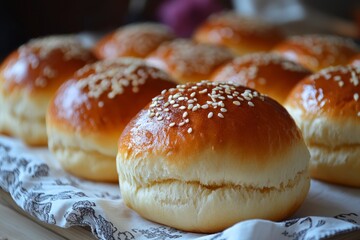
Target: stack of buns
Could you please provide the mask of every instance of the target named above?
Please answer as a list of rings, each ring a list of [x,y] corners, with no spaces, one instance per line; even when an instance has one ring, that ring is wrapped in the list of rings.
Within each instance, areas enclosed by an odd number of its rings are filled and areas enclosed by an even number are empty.
[[[20,47],[6,58],[0,67],[0,132],[9,135],[20,138],[29,145],[46,145],[47,143],[45,120],[45,116],[48,104],[51,98],[59,86],[69,78],[77,70],[86,64],[96,61],[89,49],[85,48],[80,40],[74,36],[54,36],[35,39]]]
[[[75,176],[94,181],[119,182],[123,201],[144,218],[182,230],[207,233],[220,231],[240,221],[259,218],[278,221],[288,217],[298,209],[308,193],[311,177],[335,183],[360,187],[359,137],[360,99],[358,57],[358,48],[352,41],[340,37],[320,35],[297,36],[285,39],[279,28],[230,12],[223,12],[211,16],[193,33],[193,39],[176,39],[174,33],[164,25],[153,23],[132,24],[120,28],[102,38],[90,51],[74,36],[61,37],[57,36],[33,40],[22,46],[5,60],[0,67],[0,133],[17,137],[31,145],[48,145],[50,150],[64,169]],[[100,60],[96,63],[92,53]],[[333,66],[350,64],[354,66]]]

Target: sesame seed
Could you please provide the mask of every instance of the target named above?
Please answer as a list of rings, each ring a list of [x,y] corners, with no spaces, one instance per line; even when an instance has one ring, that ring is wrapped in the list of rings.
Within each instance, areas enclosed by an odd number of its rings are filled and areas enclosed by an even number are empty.
[[[223,112],[227,112],[227,109],[225,108],[221,108],[220,111]]]
[[[188,112],[184,112],[182,116],[184,118],[186,118],[188,116]]]
[[[360,117],[360,112],[359,113],[358,111],[357,116]]]
[[[189,104],[194,103],[194,100],[191,99],[189,100],[188,101]]]
[[[176,104],[173,105],[174,108],[175,106],[175,108],[180,106],[180,105],[176,103]]]
[[[189,123],[190,120],[187,118],[186,120],[185,118],[185,123]]]
[[[179,97],[178,100],[180,101],[182,101],[186,98],[184,97]]]
[[[213,112],[209,112],[207,117],[209,118],[209,119],[213,117]]]
[[[254,105],[250,100],[248,103],[249,106],[254,107]]]
[[[207,93],[208,90],[206,89],[204,89],[198,92],[201,94]]]
[[[171,127],[175,126],[175,122],[173,122],[168,125]]]
[[[153,112],[149,114],[150,119],[151,118],[155,116],[155,112],[154,114]]]
[[[191,127],[190,128],[189,127],[187,131],[189,134],[193,131]]]
[[[186,123],[185,122],[181,122],[177,125],[182,126]]]
[[[203,109],[207,109],[209,107],[208,104],[205,104],[200,107]]]
[[[354,100],[357,101],[358,101],[359,97],[359,94],[357,93],[356,92],[353,96]]]
[[[338,84],[340,87],[344,86],[344,82],[343,81],[339,81]]]
[[[167,101],[164,105],[164,107],[166,107],[170,105],[169,101],[168,103]],[[150,106],[151,108],[151,105]]]
[[[163,90],[162,90],[161,94],[163,95],[168,91],[165,89]]]
[[[184,110],[187,108],[184,106],[180,106],[179,109]]]
[[[98,105],[101,109],[104,105],[104,102],[100,101],[99,103],[98,101]]]
[[[198,106],[194,106],[192,109],[192,111],[194,111],[198,110]]]
[[[164,119],[163,118],[162,116],[158,116],[160,117],[156,117],[158,118],[156,119],[160,121]]]
[[[237,106],[239,106],[241,104],[240,101],[233,101],[233,104]]]
[[[166,117],[167,120],[170,120],[170,117]]]
[[[165,108],[164,111],[167,112],[169,111],[169,108]]]
[[[171,104],[175,104],[175,100],[171,100],[170,103]]]
[[[172,97],[175,99],[179,98],[181,95],[181,93],[177,93]]]
[[[196,93],[194,92],[190,94],[190,97],[195,97]]]
[[[195,106],[193,104],[189,104],[188,107],[189,110],[193,108]]]
[[[221,113],[219,113],[217,114],[219,118],[224,118],[224,115]]]

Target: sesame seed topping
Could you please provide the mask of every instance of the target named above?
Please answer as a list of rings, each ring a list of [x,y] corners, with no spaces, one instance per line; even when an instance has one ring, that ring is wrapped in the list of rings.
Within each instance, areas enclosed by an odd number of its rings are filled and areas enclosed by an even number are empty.
[[[175,126],[175,122],[173,122],[168,125],[171,127]]]
[[[233,101],[233,104],[239,106],[240,106],[241,102],[240,104],[240,101]]]
[[[158,118],[156,119],[160,121],[164,119],[163,118],[162,116],[158,116],[160,117],[156,117]]]
[[[219,113],[217,114],[219,118],[224,118],[224,115],[221,113]]]
[[[193,130],[190,126],[190,129],[189,127],[187,131],[189,134],[192,133]]]
[[[180,106],[179,109],[184,110],[186,109],[186,106]]]
[[[175,103],[177,104],[173,104],[173,108],[174,106],[175,108],[180,106],[178,105],[180,104]]]
[[[248,103],[249,106],[254,107],[254,105],[250,100]]]
[[[225,108],[221,108],[220,111],[223,112],[227,112],[227,109]]]
[[[357,116],[360,117],[360,112],[357,112]]]
[[[207,116],[209,119],[213,117],[213,112],[209,112]]]
[[[359,94],[357,93],[356,92],[353,96],[354,100],[357,101],[358,101],[359,97]]]
[[[104,106],[104,102],[100,101],[99,100],[98,105],[100,108]]]
[[[188,112],[184,112],[182,116],[184,118],[186,118],[188,116]]]
[[[191,96],[192,98],[195,97],[196,93],[194,92],[190,94],[190,98]]]

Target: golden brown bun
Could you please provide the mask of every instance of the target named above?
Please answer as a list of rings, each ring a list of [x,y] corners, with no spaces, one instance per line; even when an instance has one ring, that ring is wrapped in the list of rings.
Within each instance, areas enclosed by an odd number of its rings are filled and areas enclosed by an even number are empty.
[[[326,35],[304,35],[298,36],[291,37],[276,46],[273,50],[276,53],[290,60],[298,63],[314,72],[316,72],[327,67],[339,65],[345,65],[349,62],[350,58],[359,52],[358,48],[352,40],[336,36]]]
[[[145,65],[144,61],[138,59],[124,58],[115,60],[106,60],[88,65],[77,71],[73,79],[62,85],[49,105],[47,116],[47,130],[50,150],[65,169],[76,176],[97,181],[117,181],[116,165],[117,141],[123,129],[130,120],[142,108],[164,89],[170,88],[174,86],[168,75],[160,70]]]
[[[234,57],[224,48],[206,44],[196,43],[190,40],[178,39],[170,42],[164,43],[146,58],[147,63],[155,67],[162,69],[170,74],[178,83],[199,82],[202,80],[208,79],[215,68]]]
[[[299,130],[293,120],[284,108],[275,101],[249,88],[227,84],[204,81],[203,82],[180,85],[159,95],[129,123],[120,137],[117,159],[117,166],[122,197],[125,203],[145,218],[186,231],[201,232],[213,232],[220,231],[242,220],[257,218],[279,220],[289,216],[299,207],[308,192],[309,186],[308,166],[309,154]]]
[[[211,15],[195,32],[193,38],[199,42],[220,45],[229,48],[234,54],[241,55],[256,52],[268,51],[281,41],[282,41],[284,37],[279,28],[253,18],[242,16],[230,11],[231,12],[222,12]]]
[[[356,67],[360,67],[360,54],[358,54],[356,55],[350,59],[349,64]]]
[[[32,40],[28,43],[22,46],[6,58],[0,67],[0,133],[11,135],[20,138],[29,145],[47,145],[45,121],[46,110],[51,97],[62,83],[72,76],[75,71],[88,63],[96,61],[89,50],[84,48],[79,39],[74,36],[51,36]]]
[[[119,57],[130,57],[145,58],[148,54],[154,50],[163,42],[171,40],[175,38],[174,33],[166,26],[162,24],[156,23],[137,23],[124,26],[109,34],[102,38],[95,46],[93,50],[94,54],[100,59],[111,59]]]
[[[295,85],[302,79],[311,73],[308,70],[297,64],[274,54],[270,53],[255,53],[236,58],[230,62],[218,68],[211,77],[211,80],[217,82],[224,82],[243,85],[255,89],[264,94],[268,95],[276,100],[280,103],[283,104],[287,96]]]
[[[359,98],[360,90],[359,80],[360,74],[360,68],[349,67],[330,67],[310,76],[302,81],[294,88],[285,105],[296,121],[303,132],[304,138],[309,148],[311,154],[310,171],[312,177],[335,183],[343,184],[353,186],[360,187],[360,106]]]

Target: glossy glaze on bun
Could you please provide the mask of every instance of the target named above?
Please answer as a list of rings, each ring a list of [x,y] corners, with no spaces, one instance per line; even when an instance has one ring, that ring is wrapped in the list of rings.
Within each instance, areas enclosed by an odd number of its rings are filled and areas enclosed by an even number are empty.
[[[308,192],[309,186],[308,166],[309,154],[299,130],[293,120],[284,108],[275,101],[251,89],[235,85],[203,81],[204,82],[181,85],[160,94],[127,125],[120,138],[117,159],[117,164],[121,192],[124,202],[142,216],[153,221],[183,230],[197,232],[213,232],[220,231],[242,220],[257,218],[280,220],[291,215],[300,205]]]
[[[344,67],[337,66],[325,69],[301,81],[293,90],[289,96],[285,106],[295,119],[302,131],[311,154],[310,171],[312,177],[331,182],[346,185],[360,187],[360,104],[359,100],[360,88],[360,69],[348,66]]]
[[[356,54],[359,53],[359,47],[350,39],[329,35],[323,35],[309,34],[311,35],[294,36],[289,38],[278,45],[273,50],[274,52],[290,60],[300,64],[312,71],[316,72],[320,70],[331,66],[344,65],[348,64],[349,60]]]
[[[145,65],[144,61],[138,59],[125,58],[113,60],[104,60],[84,67],[77,71],[73,79],[62,85],[51,102],[47,114],[47,130],[49,141],[49,148],[56,158],[66,170],[75,175],[87,179],[99,181],[117,181],[116,165],[117,141],[123,129],[130,120],[142,108],[164,89],[170,88],[174,86],[168,75],[160,70]]]
[[[211,15],[195,32],[193,38],[198,42],[214,44],[229,48],[235,55],[242,55],[257,52],[268,51],[281,41],[282,41],[284,37],[279,28],[273,26],[258,19],[239,15],[234,12],[231,11],[227,12],[222,12]]]
[[[124,26],[109,34],[105,36],[95,45],[94,50],[94,54],[100,59],[111,59],[119,57],[130,57],[145,58],[148,54],[154,50],[163,42],[171,40],[175,37],[174,33],[166,26],[162,24],[156,23],[137,23]]]
[[[206,44],[196,43],[190,40],[182,39],[178,39],[173,41],[162,44],[159,48],[150,54],[146,59],[147,63],[155,67],[162,69],[167,72],[179,83],[196,82],[200,82],[201,80],[208,79],[214,70],[219,66],[232,58],[232,54],[224,48]]]
[[[293,87],[301,80],[310,74],[310,71],[297,64],[277,55],[270,53],[254,53],[233,59],[232,61],[219,67],[212,75],[211,80],[217,82],[223,82],[232,83],[237,85],[241,85],[256,89],[256,90],[273,98],[282,104],[283,104]]]
[[[45,121],[45,114],[50,99],[60,85],[72,76],[74,72],[88,63],[95,61],[89,50],[85,48],[77,37],[73,36],[52,36],[32,40],[15,51],[6,58],[0,67],[0,132],[19,138],[28,144],[33,145],[47,145]]]

